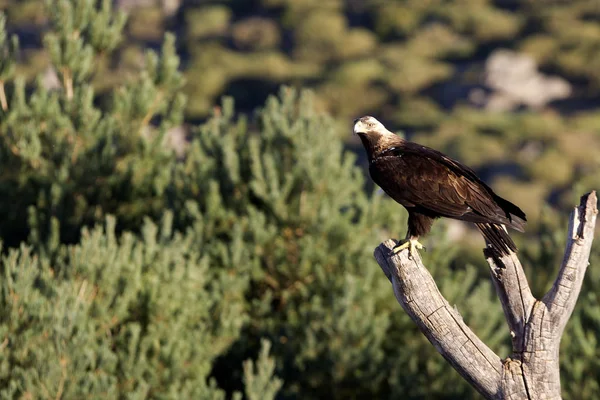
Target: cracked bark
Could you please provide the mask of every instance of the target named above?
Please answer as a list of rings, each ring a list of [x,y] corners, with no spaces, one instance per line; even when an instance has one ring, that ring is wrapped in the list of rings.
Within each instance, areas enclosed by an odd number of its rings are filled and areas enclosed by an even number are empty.
[[[597,200],[595,191],[583,196],[580,204],[571,215],[565,254],[556,279],[551,289],[541,300],[535,299],[530,290],[525,274],[516,253],[501,257],[489,244],[484,251],[491,273],[491,277],[500,300],[511,333],[513,352],[510,358],[502,360],[473,333],[463,321],[459,313],[446,301],[418,255],[411,259],[406,250],[390,257],[390,252],[396,243],[391,239],[381,244],[375,251],[375,258],[391,283],[398,302],[418,326],[421,331],[451,365],[479,392],[487,399],[560,399],[559,345],[562,334],[576,303],[587,267],[594,231],[597,212]]]

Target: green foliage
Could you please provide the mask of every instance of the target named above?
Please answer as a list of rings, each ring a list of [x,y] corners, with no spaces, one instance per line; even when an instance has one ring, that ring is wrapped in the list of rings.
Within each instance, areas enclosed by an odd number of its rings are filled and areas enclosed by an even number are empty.
[[[45,36],[44,41],[52,62],[64,82],[68,100],[73,96],[73,83],[78,83],[87,79],[93,71],[94,63],[94,57],[98,54],[112,51],[121,40],[121,33],[126,21],[125,13],[113,14],[110,0],[102,0],[100,9],[96,7],[96,2],[91,0],[76,1],[62,0],[46,0],[54,30]]]
[[[102,52],[108,52],[119,40],[118,32],[125,20],[121,14],[111,18],[109,2],[103,2],[101,9],[95,9],[92,2],[73,2],[59,1],[56,5],[55,23],[56,31],[49,32],[46,42],[56,69],[62,72],[62,90],[48,90],[39,78],[33,91],[28,95],[22,78],[14,81],[7,112],[0,122],[0,152],[2,159],[2,190],[23,200],[16,202],[7,202],[0,205],[0,214],[5,222],[0,229],[0,233],[10,245],[19,244],[30,232],[32,243],[42,244],[50,233],[53,217],[60,221],[60,238],[67,242],[77,241],[81,226],[103,221],[107,214],[114,214],[119,220],[119,229],[138,230],[145,215],[158,218],[166,207],[164,193],[169,182],[170,168],[177,162],[173,151],[163,145],[164,136],[168,129],[181,123],[185,98],[179,91],[183,82],[178,68],[179,60],[175,53],[173,36],[167,35],[159,58],[154,52],[147,52],[145,63],[137,77],[115,91],[111,100],[101,108],[94,103],[94,90],[88,83],[94,59]],[[150,124],[151,120],[159,118],[159,125]]]
[[[269,341],[263,340],[261,343],[261,349],[258,360],[255,364],[250,360],[244,361],[244,382],[246,386],[246,395],[249,400],[273,400],[283,383],[280,379],[273,378],[273,374],[275,370],[275,363],[273,359],[269,357],[269,352],[271,345]]]
[[[3,398],[27,397],[100,398],[201,398],[218,390],[207,383],[212,361],[236,338],[246,318],[243,293],[248,277],[244,274],[229,275],[211,267],[211,261],[198,245],[194,232],[183,236],[171,230],[171,214],[166,214],[160,229],[150,222],[145,223],[140,238],[128,233],[117,238],[114,218],[109,218],[104,228],[83,231],[81,243],[73,246],[61,245],[54,261],[42,255],[36,255],[26,246],[10,250],[2,261],[1,335],[4,341],[0,356],[2,391]]]

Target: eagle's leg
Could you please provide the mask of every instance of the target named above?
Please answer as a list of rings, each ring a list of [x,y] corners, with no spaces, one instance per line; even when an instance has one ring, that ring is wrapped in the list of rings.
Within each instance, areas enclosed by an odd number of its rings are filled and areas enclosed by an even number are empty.
[[[418,237],[408,237],[400,242],[391,250],[395,254],[405,249],[409,249],[409,254],[412,256],[416,251],[421,249],[426,250],[426,248],[418,241]]]
[[[404,249],[408,249],[411,256],[419,250],[426,250],[424,246],[418,241],[419,237],[428,233],[433,223],[433,218],[413,210],[409,208],[408,231],[405,239],[398,243],[392,250],[393,254],[396,254]]]

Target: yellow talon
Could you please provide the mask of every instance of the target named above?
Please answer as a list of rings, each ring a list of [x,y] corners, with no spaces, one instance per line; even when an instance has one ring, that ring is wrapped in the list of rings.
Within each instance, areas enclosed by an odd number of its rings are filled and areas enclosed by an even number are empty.
[[[393,248],[392,251],[393,254],[396,254],[405,249],[409,249],[409,255],[415,254],[416,253],[418,254],[417,250],[422,250],[420,249],[426,250],[424,246],[416,239],[405,239],[400,243]]]

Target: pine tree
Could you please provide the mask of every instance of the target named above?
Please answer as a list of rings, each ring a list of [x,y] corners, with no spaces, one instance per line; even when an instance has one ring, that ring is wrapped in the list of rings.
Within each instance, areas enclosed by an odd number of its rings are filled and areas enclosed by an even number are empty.
[[[60,220],[59,240],[72,243],[77,241],[81,227],[100,222],[110,213],[118,217],[117,231],[125,229],[138,230],[145,216],[150,216],[156,221],[167,206],[164,195],[172,167],[177,161],[172,149],[164,144],[166,131],[182,122],[185,98],[179,91],[183,83],[173,35],[166,36],[159,56],[151,50],[147,52],[143,69],[125,85],[102,97],[97,97],[91,82],[98,59],[111,53],[119,43],[126,18],[123,14],[112,12],[110,0],[102,1],[98,8],[95,1],[52,0],[47,3],[53,29],[44,37],[44,44],[62,84],[58,91],[44,87],[41,76],[30,89],[21,78],[9,76],[14,58],[4,62],[8,76],[9,96],[7,110],[0,110],[0,153],[3,175],[0,181],[0,190],[19,198],[20,202],[3,202],[0,206],[0,234],[11,247],[29,237],[31,243],[45,244],[57,225],[51,221]],[[0,42],[3,49],[8,45]]]
[[[213,361],[236,339],[247,316],[243,294],[248,284],[248,272],[214,267],[220,256],[208,254],[208,247],[202,246],[202,220],[189,221],[194,227],[185,235],[173,228],[173,212],[167,212],[165,190],[177,159],[172,150],[162,145],[166,131],[181,122],[184,97],[179,91],[182,81],[172,35],[167,35],[160,56],[148,51],[144,67],[136,79],[99,103],[91,84],[96,58],[116,48],[126,17],[111,12],[111,2],[77,1],[60,0],[48,2],[53,28],[43,41],[63,85],[57,91],[44,87],[40,78],[31,89],[13,73],[18,48],[15,38],[7,45],[3,16],[1,21],[2,79],[8,81],[9,99],[0,111],[0,149],[2,169],[0,211],[3,217],[0,228],[3,239],[14,247],[27,237],[30,244],[7,250],[1,265],[2,274],[0,378],[3,398],[224,398],[225,394],[209,377]],[[262,383],[245,389],[248,396],[274,396],[280,383],[270,381],[271,362],[264,351],[257,363],[258,375],[248,369],[245,381]],[[216,243],[209,248],[216,253],[226,252],[226,245]],[[106,219],[106,227],[84,228]],[[120,233],[129,225],[139,234]],[[111,211],[121,219],[106,217]],[[153,221],[162,220],[160,230]]]
[[[27,246],[10,250],[1,262],[0,335],[2,339],[0,357],[0,397],[7,398],[205,398],[224,399],[224,392],[208,379],[213,361],[238,337],[242,326],[247,319],[243,294],[248,282],[247,274],[230,275],[212,268],[210,259],[197,243],[195,232],[184,235],[172,231],[172,214],[167,213],[159,227],[149,221],[144,224],[141,237],[126,233],[120,237],[116,237],[114,217],[108,218],[104,227],[83,230],[81,243],[71,246],[61,245],[55,260],[37,255]],[[264,347],[257,363],[257,373],[247,367],[247,393],[254,398],[272,398],[280,384],[277,380],[271,382],[272,362],[268,356],[268,345]]]

